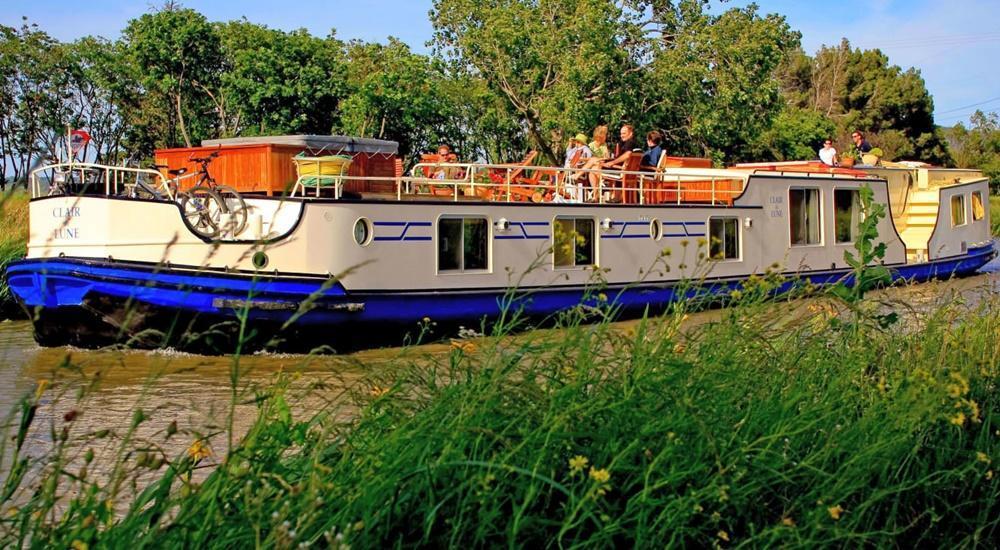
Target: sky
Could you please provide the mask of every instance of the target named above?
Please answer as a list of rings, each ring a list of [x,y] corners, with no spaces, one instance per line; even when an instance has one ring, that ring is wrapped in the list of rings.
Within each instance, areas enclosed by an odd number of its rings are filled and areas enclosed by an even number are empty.
[[[881,49],[894,65],[919,69],[934,99],[936,123],[947,126],[966,121],[975,110],[1000,111],[1000,71],[995,69],[1000,55],[1000,0],[842,0],[829,2],[797,0],[757,0],[761,12],[783,14],[792,28],[801,32],[803,49],[812,55],[821,45],[835,45],[845,36],[856,47]],[[317,36],[326,36],[335,28],[338,38],[383,41],[389,36],[397,37],[417,51],[425,52],[433,31],[428,18],[431,0],[299,0],[279,2],[272,0],[182,0],[182,5],[198,10],[211,20],[230,20],[244,17],[253,22],[285,30],[305,28]],[[23,15],[59,40],[69,41],[89,34],[115,39],[129,19],[139,16],[161,1],[92,0],[77,3],[66,0],[0,0],[0,25],[19,26]],[[713,0],[712,9],[716,14],[730,6],[745,6],[749,0]]]

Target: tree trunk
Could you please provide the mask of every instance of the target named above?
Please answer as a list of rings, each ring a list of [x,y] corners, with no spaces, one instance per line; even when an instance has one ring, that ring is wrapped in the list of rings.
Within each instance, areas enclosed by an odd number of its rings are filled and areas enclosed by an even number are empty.
[[[190,138],[187,131],[182,111],[181,100],[181,94],[177,93],[174,97],[175,101],[176,111],[178,118],[178,124],[186,147],[190,148],[192,147]]]

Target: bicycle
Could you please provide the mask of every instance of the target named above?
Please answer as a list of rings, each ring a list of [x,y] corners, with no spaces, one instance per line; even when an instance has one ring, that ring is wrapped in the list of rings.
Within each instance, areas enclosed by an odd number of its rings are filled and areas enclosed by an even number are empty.
[[[247,222],[247,207],[244,199],[236,190],[229,186],[218,184],[210,174],[207,166],[220,154],[217,150],[205,157],[192,157],[190,160],[201,165],[200,169],[188,175],[187,168],[168,170],[168,175],[174,176],[165,183],[179,202],[183,216],[193,230],[206,238],[213,239],[226,234],[235,236],[242,232]],[[186,191],[181,191],[179,187],[180,181],[197,176],[201,177],[194,186]],[[134,188],[158,198],[160,193],[143,183]],[[160,170],[167,166],[156,165]]]

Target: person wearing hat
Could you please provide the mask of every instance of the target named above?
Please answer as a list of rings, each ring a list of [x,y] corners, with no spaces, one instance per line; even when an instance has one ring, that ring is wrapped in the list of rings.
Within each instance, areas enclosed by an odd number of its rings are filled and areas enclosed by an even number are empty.
[[[564,168],[580,168],[585,161],[594,155],[587,145],[587,138],[583,133],[579,133],[571,138],[566,153]]]

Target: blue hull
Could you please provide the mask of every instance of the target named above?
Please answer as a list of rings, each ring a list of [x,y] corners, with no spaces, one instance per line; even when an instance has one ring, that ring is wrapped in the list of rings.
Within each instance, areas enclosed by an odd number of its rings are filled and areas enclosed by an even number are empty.
[[[399,333],[415,329],[426,317],[445,327],[462,323],[476,327],[483,318],[496,317],[506,305],[534,317],[544,317],[595,298],[586,288],[546,287],[520,290],[513,296],[500,289],[436,292],[399,291],[385,292],[348,291],[336,281],[305,277],[255,277],[251,275],[188,270],[152,265],[63,258],[12,262],[5,273],[12,292],[35,321],[36,337],[41,344],[105,345],[151,329],[161,335],[149,341],[132,339],[130,343],[141,346],[175,345],[187,330],[222,324],[234,325],[245,317],[248,325],[265,342],[275,333],[284,332],[282,341],[306,349],[338,340],[364,345],[362,337],[394,331],[399,342]],[[697,291],[670,284],[636,284],[603,289],[605,295],[626,313],[648,309],[658,311],[672,302],[699,294],[723,294],[740,287],[742,278],[706,281]],[[970,249],[965,255],[919,264],[893,267],[893,278],[917,281],[971,274],[990,261],[996,253],[991,245]],[[822,286],[851,278],[848,269],[803,274],[798,278]],[[227,345],[218,336],[208,348]]]

